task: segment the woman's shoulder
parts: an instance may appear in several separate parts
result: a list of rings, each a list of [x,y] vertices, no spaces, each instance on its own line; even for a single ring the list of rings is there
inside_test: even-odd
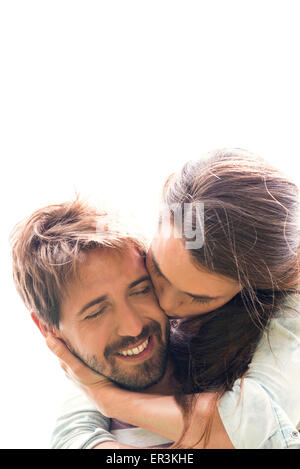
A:
[[[274,315],[274,319],[300,319],[300,293],[291,293],[284,296],[284,297],[279,304],[279,305]]]
[[[286,341],[297,342],[299,347],[300,337],[300,294],[296,293],[286,295],[279,305],[273,317],[270,321],[266,329],[265,333],[270,336],[280,344],[284,340]]]
[[[294,293],[287,296],[282,300],[273,317],[264,331],[256,349],[256,355],[259,355],[261,351],[265,354],[275,352],[281,355],[288,353],[289,357],[292,351],[297,351],[298,363],[300,359],[299,351],[300,337],[300,294],[294,294]]]

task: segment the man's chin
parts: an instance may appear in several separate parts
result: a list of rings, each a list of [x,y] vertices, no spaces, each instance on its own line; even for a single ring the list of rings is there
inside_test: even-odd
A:
[[[155,360],[149,360],[142,364],[135,370],[122,369],[114,370],[108,378],[117,385],[121,388],[131,391],[142,391],[147,389],[153,386],[162,380],[166,372],[168,360],[168,354],[160,354],[159,360],[157,356]]]
[[[147,389],[155,385],[161,381],[165,374],[165,370],[163,370],[163,372],[158,376],[150,381],[149,380],[141,381],[142,380],[136,381],[138,380],[132,381],[128,380],[128,376],[126,377],[126,381],[124,381],[119,377],[116,379],[111,379],[111,381],[119,387],[123,389],[135,392],[139,392]]]
[[[95,372],[105,377],[121,388],[131,391],[143,391],[155,385],[161,381],[165,374],[167,368],[168,356],[169,330],[167,330],[167,335],[166,343],[164,344],[159,334],[156,335],[157,338],[154,343],[156,343],[155,352],[150,358],[141,363],[134,366],[120,362],[114,353],[106,355],[106,364],[100,362],[95,355],[90,357],[83,357],[72,348],[71,345],[68,345],[71,352],[87,366]]]

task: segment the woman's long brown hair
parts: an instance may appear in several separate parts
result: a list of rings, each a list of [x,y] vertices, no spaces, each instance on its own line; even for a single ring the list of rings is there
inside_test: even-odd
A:
[[[175,369],[175,376],[178,383],[175,396],[184,413],[184,431],[173,447],[181,447],[186,431],[189,427],[197,393],[212,391],[215,396],[204,430],[198,441],[203,440],[205,448],[209,439],[210,432],[218,401],[226,391],[230,390],[237,379],[245,376],[257,344],[272,317],[284,306],[284,300],[292,294],[299,294],[300,277],[299,272],[299,191],[296,184],[261,158],[244,150],[236,149],[226,149],[213,152],[199,161],[186,163],[181,172],[170,177],[164,186],[164,203],[170,208],[176,204],[195,204],[200,202],[204,204],[204,243],[202,248],[188,250],[195,265],[240,282],[243,288],[231,301],[214,311],[185,320],[171,338]]]

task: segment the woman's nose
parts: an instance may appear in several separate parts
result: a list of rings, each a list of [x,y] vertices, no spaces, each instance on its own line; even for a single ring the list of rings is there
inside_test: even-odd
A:
[[[161,308],[168,314],[173,315],[171,314],[175,312],[179,305],[179,302],[176,294],[171,288],[165,287],[160,290],[158,297]]]

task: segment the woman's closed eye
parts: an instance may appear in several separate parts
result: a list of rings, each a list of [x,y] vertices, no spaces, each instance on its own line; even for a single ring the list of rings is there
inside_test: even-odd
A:
[[[208,302],[213,301],[209,298],[205,299],[200,297],[199,298],[197,297],[193,297],[192,300],[193,304],[194,302],[197,303],[203,303],[201,304],[210,303]]]

